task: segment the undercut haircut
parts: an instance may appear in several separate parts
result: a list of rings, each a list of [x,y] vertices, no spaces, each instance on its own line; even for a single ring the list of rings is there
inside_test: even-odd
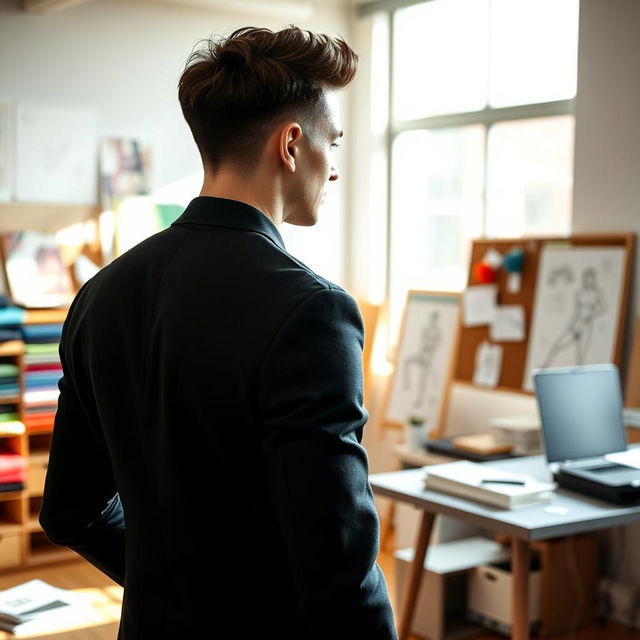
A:
[[[292,25],[277,32],[264,28],[246,27],[237,30],[227,37],[214,37],[201,41],[199,48],[190,55],[179,82],[179,102],[205,165],[214,172],[222,163],[231,162],[247,169],[253,168],[259,159],[272,128],[287,118],[292,118],[313,129],[325,110],[324,91],[343,88],[353,79],[357,66],[357,56],[344,40],[310,32]]]

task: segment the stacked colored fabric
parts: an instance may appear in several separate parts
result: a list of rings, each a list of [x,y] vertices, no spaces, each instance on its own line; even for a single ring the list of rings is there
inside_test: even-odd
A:
[[[27,462],[25,458],[18,454],[6,452],[0,453],[0,492],[13,491],[18,491],[25,488],[27,469]]]
[[[0,296],[0,342],[12,340],[18,340],[22,339],[20,327],[26,316],[26,311],[21,308],[12,306],[8,303],[8,299],[4,296]]]
[[[25,345],[25,360],[24,424],[28,431],[36,431],[50,430],[53,426],[59,392],[57,384],[62,374],[62,369],[58,353],[62,324],[38,324],[22,326],[22,334]]]
[[[18,396],[20,392],[19,379],[19,368],[17,365],[9,363],[0,363],[0,399],[5,398]]]

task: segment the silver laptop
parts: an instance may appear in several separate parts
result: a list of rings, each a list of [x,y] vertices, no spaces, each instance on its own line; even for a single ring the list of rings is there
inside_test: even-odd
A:
[[[618,368],[612,364],[602,364],[540,369],[534,370],[533,375],[541,421],[544,445],[547,459],[554,474],[566,474],[608,487],[640,487],[640,470],[611,462],[604,455],[628,450],[623,416],[622,398]]]

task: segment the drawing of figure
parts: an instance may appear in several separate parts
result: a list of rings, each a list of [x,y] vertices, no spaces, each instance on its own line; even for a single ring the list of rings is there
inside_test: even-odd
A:
[[[439,311],[433,311],[428,324],[423,327],[421,334],[421,342],[419,351],[407,357],[403,364],[403,371],[404,389],[409,390],[415,387],[414,405],[412,406],[417,407],[421,405],[426,394],[428,377],[430,373],[434,357],[434,354],[441,340],[441,330],[439,326]],[[414,375],[413,371],[418,372]]]
[[[581,365],[585,363],[591,338],[593,321],[604,314],[607,310],[604,296],[597,283],[597,271],[592,267],[588,267],[582,271],[581,286],[575,294],[574,309],[572,316],[568,324],[553,344],[542,366],[549,368],[559,353],[575,346],[576,354],[575,364]]]

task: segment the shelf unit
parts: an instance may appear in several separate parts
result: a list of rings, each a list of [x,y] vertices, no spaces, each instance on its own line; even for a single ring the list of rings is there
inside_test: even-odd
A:
[[[16,435],[0,435],[0,449],[24,456],[28,460],[27,481],[23,491],[0,492],[0,571],[4,571],[73,559],[78,557],[71,551],[53,544],[48,541],[38,521],[51,439],[51,429],[43,429]],[[24,362],[25,346],[21,340],[0,343],[0,363],[17,364],[19,371],[18,375],[20,395],[0,398],[0,405],[14,405],[21,421],[24,417],[25,366]],[[26,324],[51,323],[63,323],[67,310],[36,310],[27,312]]]

